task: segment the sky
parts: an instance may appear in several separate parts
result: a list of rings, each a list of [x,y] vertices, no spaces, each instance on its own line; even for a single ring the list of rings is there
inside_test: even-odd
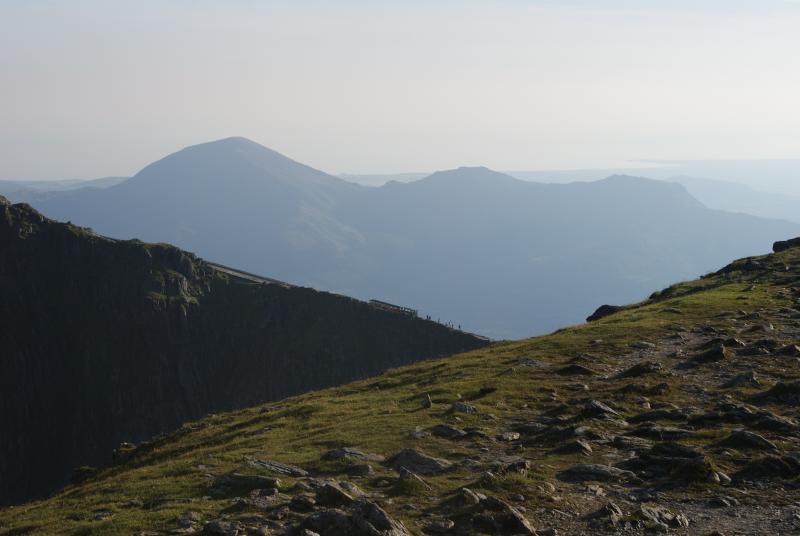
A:
[[[0,178],[52,179],[131,175],[152,161],[185,146],[230,136],[244,136],[329,173],[394,173],[482,165],[497,169],[568,169],[612,167],[634,160],[800,158],[800,0],[498,0],[308,1],[204,0],[52,0],[0,0]]]

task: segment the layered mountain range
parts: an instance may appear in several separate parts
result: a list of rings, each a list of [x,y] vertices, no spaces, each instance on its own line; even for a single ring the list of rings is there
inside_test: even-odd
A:
[[[800,233],[798,224],[712,210],[691,197],[681,185],[624,176],[588,183],[546,184],[521,181],[485,168],[463,168],[441,172],[411,183],[391,182],[379,188],[355,185],[299,163],[244,138],[230,138],[184,149],[152,164],[121,184],[103,189],[85,189],[35,203],[46,215],[88,226],[107,236],[169,242],[210,259],[304,285],[364,298],[376,298],[411,305],[432,316],[496,338],[517,338],[581,321],[598,303],[624,303],[644,298],[654,288],[704,273],[732,258],[765,252],[765,244]]]
[[[66,483],[74,467],[110,462],[113,450],[123,441],[139,442],[215,411],[235,409],[380,373],[387,368],[485,345],[486,340],[423,319],[374,307],[361,301],[304,288],[261,283],[223,273],[193,255],[169,245],[109,239],[79,227],[50,220],[26,204],[10,204],[0,196],[0,441],[0,504],[40,496]]]

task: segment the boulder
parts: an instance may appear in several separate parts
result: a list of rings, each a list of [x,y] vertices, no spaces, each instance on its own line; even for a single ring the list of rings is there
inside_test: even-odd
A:
[[[721,388],[732,388],[745,386],[748,387],[760,387],[761,383],[756,374],[753,370],[752,370],[738,374],[722,384]]]
[[[336,482],[329,482],[316,490],[316,502],[324,506],[337,507],[350,505],[354,501],[353,497]]]
[[[592,449],[590,445],[587,441],[580,439],[571,441],[554,449],[553,452],[556,453],[571,454],[576,453],[588,456],[592,453]]]
[[[254,466],[274,473],[297,477],[308,476],[308,472],[298,467],[291,465],[268,460],[253,460],[248,463]]]
[[[665,441],[671,441],[688,437],[694,434],[692,431],[680,428],[668,426],[662,426],[650,423],[646,423],[627,433],[635,436],[660,440]]]
[[[654,528],[663,530],[665,528],[687,528],[689,525],[689,520],[684,514],[674,513],[665,507],[656,505],[640,505],[640,517],[644,520],[647,528]]]
[[[586,321],[589,322],[595,321],[613,314],[623,309],[623,306],[619,306],[604,304],[599,307],[595,310],[593,314],[586,318]]]
[[[435,436],[444,438],[449,439],[457,439],[462,438],[467,436],[467,433],[463,430],[459,428],[446,424],[439,424],[430,428],[429,431]]]
[[[645,361],[632,366],[620,373],[615,377],[618,379],[638,377],[647,374],[660,373],[663,369],[663,365],[657,362]]]
[[[316,501],[315,496],[309,493],[300,493],[292,497],[289,506],[292,510],[297,511],[303,512],[310,511],[314,509],[316,505]]]
[[[425,527],[425,531],[429,533],[440,534],[444,534],[450,532],[454,528],[455,524],[452,520],[448,519],[439,519],[437,520],[433,520],[427,523]]]
[[[717,362],[730,359],[733,357],[733,352],[727,348],[724,344],[720,343],[713,346],[707,350],[696,355],[686,362],[686,366],[698,366],[704,364]]]
[[[779,450],[776,445],[759,434],[744,430],[734,430],[730,435],[720,442],[720,446],[738,449],[769,450],[775,451]]]
[[[753,396],[753,401],[760,403],[772,403],[792,406],[796,406],[800,405],[800,381],[784,383],[780,381],[770,389],[766,391]]]
[[[702,453],[681,444],[669,442],[665,443],[658,443],[648,450],[639,452],[636,457],[623,462],[619,467],[633,471],[647,479],[667,479],[676,483],[705,482],[713,471],[711,464]]]
[[[322,460],[337,460],[341,459],[362,461],[379,462],[384,461],[384,457],[380,455],[365,453],[355,448],[349,447],[344,447],[331,450],[326,453],[322,456]]]
[[[328,509],[314,512],[305,517],[300,526],[300,530],[309,530],[327,536],[350,536],[355,532],[355,528],[353,520],[346,512],[339,509]]]
[[[489,496],[480,503],[485,509],[494,513],[492,516],[501,534],[525,534],[535,536],[536,531],[530,522],[524,516],[521,512],[503,500]]]
[[[366,499],[360,499],[351,507],[353,524],[360,530],[369,536],[412,536],[403,524],[389,516],[388,513],[375,503]]]
[[[578,464],[562,471],[557,475],[559,479],[567,481],[577,481],[581,482],[588,481],[617,482],[628,481],[639,481],[633,472],[610,466],[595,464]]]
[[[661,408],[642,413],[628,419],[632,423],[638,423],[650,421],[664,420],[675,421],[685,421],[688,415],[686,411],[678,409],[673,409]]]
[[[477,413],[477,408],[474,406],[464,402],[459,401],[454,403],[453,403],[451,408],[453,412],[459,413],[463,413],[472,414]]]
[[[747,480],[754,481],[777,478],[782,479],[792,479],[800,475],[800,460],[793,456],[777,456],[769,455],[761,458],[752,460],[743,468],[737,473],[732,478],[737,481]]]
[[[556,373],[562,376],[590,376],[595,375],[595,372],[591,369],[582,365],[576,364],[571,364],[556,370]]]
[[[611,417],[619,417],[619,413],[604,403],[597,400],[590,400],[585,405],[581,414],[584,418]]]
[[[277,478],[258,475],[248,475],[237,473],[231,473],[216,477],[209,492],[213,495],[220,496],[245,493],[257,489],[275,489],[281,487],[281,481]]]
[[[218,536],[238,536],[243,529],[243,526],[238,522],[233,522],[218,520],[214,520],[206,523],[203,529],[203,534]]]
[[[386,464],[398,471],[403,468],[420,475],[429,475],[438,473],[450,469],[453,464],[446,459],[431,457],[416,449],[407,448],[402,450],[387,460]]]
[[[778,241],[774,242],[773,247],[773,252],[778,253],[782,252],[795,247],[800,247],[800,237],[795,238],[783,241]]]
[[[621,509],[613,502],[609,502],[598,510],[584,516],[585,520],[589,521],[590,526],[594,528],[616,528],[620,523],[624,515]]]

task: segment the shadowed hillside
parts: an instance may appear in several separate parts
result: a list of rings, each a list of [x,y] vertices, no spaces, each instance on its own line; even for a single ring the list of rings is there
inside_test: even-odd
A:
[[[25,204],[11,205],[0,199],[0,393],[0,502],[18,501],[50,491],[65,483],[72,467],[110,462],[112,450],[123,440],[138,442],[211,412],[242,407],[379,373],[386,368],[484,345],[484,340],[420,319],[377,310],[360,301],[303,288],[253,284],[221,274],[191,254],[168,245],[106,239],[82,228],[49,220]]]

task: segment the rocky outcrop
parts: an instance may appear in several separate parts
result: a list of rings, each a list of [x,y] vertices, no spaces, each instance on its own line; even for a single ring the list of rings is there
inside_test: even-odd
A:
[[[65,484],[73,467],[110,462],[113,450],[123,441],[139,442],[212,412],[239,408],[380,373],[388,368],[482,346],[485,341],[428,321],[374,309],[361,301],[304,288],[286,288],[237,280],[217,272],[196,256],[168,245],[106,239],[87,229],[48,220],[29,206],[0,200],[0,428],[0,505],[44,494]]]
[[[608,316],[617,312],[623,308],[623,306],[618,306],[605,304],[597,308],[593,314],[586,318],[586,322],[591,322]]]
[[[795,238],[783,241],[776,241],[773,245],[773,252],[777,253],[782,252],[795,247],[800,247],[800,237]]]

